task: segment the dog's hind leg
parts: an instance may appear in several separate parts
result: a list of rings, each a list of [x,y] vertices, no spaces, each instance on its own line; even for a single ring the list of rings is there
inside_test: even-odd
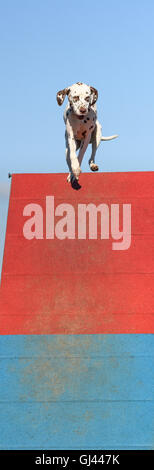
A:
[[[89,160],[89,165],[91,170],[94,171],[98,171],[99,167],[98,166],[95,162],[95,157],[97,148],[96,143],[96,142],[94,139],[92,142],[92,151],[91,156]]]
[[[101,126],[99,122],[97,121],[96,120],[96,125],[91,137],[92,149],[91,158],[90,156],[89,163],[90,169],[93,171],[98,171],[99,167],[98,166],[95,162],[95,158],[96,152],[101,140]]]

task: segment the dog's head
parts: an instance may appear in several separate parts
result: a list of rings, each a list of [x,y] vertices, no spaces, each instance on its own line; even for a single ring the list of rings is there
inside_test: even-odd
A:
[[[93,87],[87,85],[80,82],[78,82],[69,87],[59,91],[56,96],[58,104],[61,105],[63,104],[66,95],[67,95],[71,107],[73,111],[77,116],[86,115],[88,112],[91,106],[97,101],[98,95],[98,91]]]

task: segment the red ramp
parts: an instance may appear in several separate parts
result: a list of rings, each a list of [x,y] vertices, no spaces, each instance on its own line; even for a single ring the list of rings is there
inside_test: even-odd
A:
[[[154,233],[154,211],[153,207],[154,193],[154,172],[130,172],[128,173],[116,173],[82,174],[80,178],[81,189],[77,190],[72,188],[66,181],[67,174],[14,174],[12,179],[10,199],[2,274],[1,293],[1,334],[87,334],[150,333],[154,333],[154,245],[153,241]],[[101,239],[101,221],[98,214],[97,227],[97,239],[89,239],[89,218],[86,219],[87,227],[86,239],[78,239],[78,204],[92,204],[97,206],[105,203],[109,211],[109,238]],[[129,204],[131,208],[131,243],[128,249],[120,250],[113,249],[113,243],[119,242],[111,235],[111,205],[119,205],[120,231],[123,225],[123,216],[122,209],[124,204]],[[31,218],[22,214],[29,203],[39,206],[43,224],[43,238],[28,240],[23,233],[24,223]],[[56,224],[62,220],[66,213],[60,216],[57,207],[62,204],[70,204],[75,215],[75,238],[59,239],[56,235]],[[47,215],[46,196],[54,198],[54,213],[48,208],[51,217],[48,228],[53,237],[47,239],[46,224]],[[63,223],[63,232],[68,228]],[[34,225],[31,230],[36,230]]]

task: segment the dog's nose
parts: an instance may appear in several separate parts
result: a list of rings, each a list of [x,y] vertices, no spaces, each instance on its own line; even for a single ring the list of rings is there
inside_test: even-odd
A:
[[[80,111],[81,113],[85,113],[86,112],[86,108],[82,106],[81,108],[80,106]]]

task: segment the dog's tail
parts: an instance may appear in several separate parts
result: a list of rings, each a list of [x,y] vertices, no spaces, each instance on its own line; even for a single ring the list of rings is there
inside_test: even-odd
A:
[[[101,138],[102,141],[107,141],[112,140],[118,137],[118,135],[114,135],[110,136],[107,137],[103,136]]]

